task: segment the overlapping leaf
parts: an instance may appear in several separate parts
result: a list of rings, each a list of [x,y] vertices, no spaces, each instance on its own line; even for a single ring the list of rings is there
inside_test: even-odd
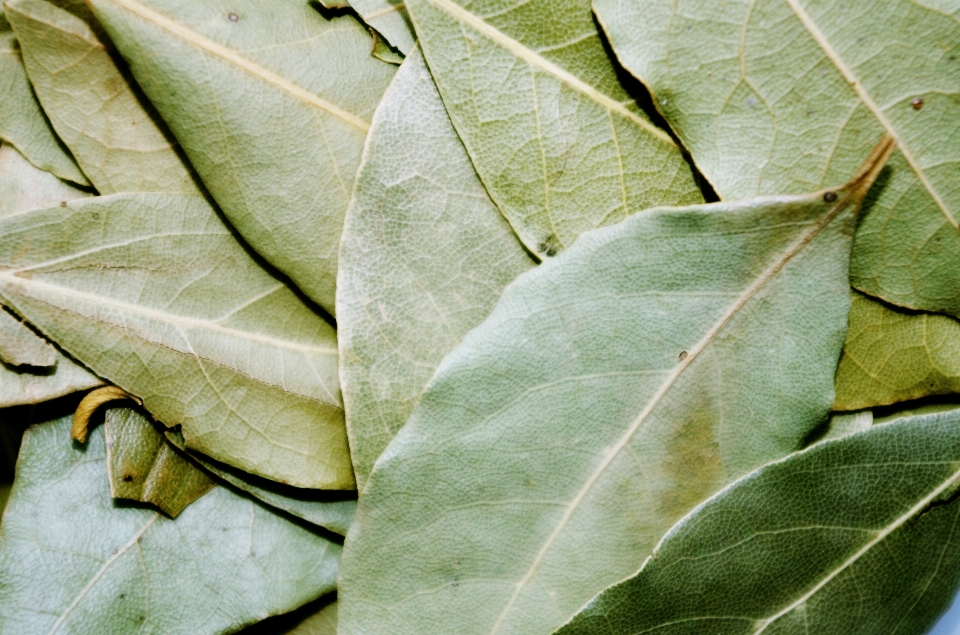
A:
[[[338,288],[338,336],[341,357],[340,370],[353,462],[361,490],[376,460],[406,420],[441,359],[490,313],[504,286],[535,264],[487,195],[447,115],[419,49],[414,49],[396,76],[373,120],[353,200],[347,214],[341,248]]]
[[[31,87],[25,71],[19,45],[2,8],[0,8],[0,104],[0,138],[13,145],[40,169],[80,184],[89,184],[73,158],[56,135],[41,108]]]
[[[845,331],[849,297],[846,265],[858,206],[891,147],[882,145],[859,179],[837,192],[712,205],[648,210],[614,226],[584,234],[570,249],[509,285],[491,316],[444,360],[407,423],[377,463],[363,494],[346,546],[341,577],[340,631],[344,634],[432,632],[438,624],[457,624],[457,633],[550,633],[603,588],[636,571],[668,529],[696,504],[742,474],[794,450],[827,415],[833,400],[833,376]]]
[[[327,20],[305,2],[285,0],[91,0],[91,6],[130,66],[138,82],[176,136],[194,167],[227,217],[251,246],[326,310],[334,312],[337,246],[370,118],[396,68],[370,56],[371,35],[350,15]]]
[[[403,0],[349,0],[349,5],[363,18],[364,22],[374,29],[387,40],[390,46],[397,49],[404,55],[408,55],[414,47],[416,37]]]
[[[37,168],[29,162],[12,146],[6,143],[0,143],[0,218],[39,207],[53,205],[87,196],[88,194],[60,180],[53,175]],[[47,369],[25,368],[12,368],[5,364],[0,364],[0,408],[40,402],[99,385],[101,380],[57,351],[54,361]],[[11,336],[36,337],[20,324]]]
[[[529,250],[540,257],[554,256],[584,231],[616,222],[637,211],[658,205],[696,203],[702,200],[689,169],[671,138],[644,118],[617,79],[616,71],[605,51],[586,0],[535,0],[506,7],[498,0],[415,0],[406,3],[430,68],[450,117],[489,193]]]
[[[184,508],[209,491],[214,485],[212,478],[171,446],[150,420],[134,409],[123,408],[110,408],[105,415],[104,427],[107,452],[107,469],[112,497],[134,500],[152,504],[171,517],[176,517]]]
[[[157,419],[169,426],[182,424],[187,446],[248,471],[299,486],[350,490],[353,484],[337,378],[335,330],[281,282],[264,270],[245,250],[201,196],[118,193],[0,219],[0,295],[6,304],[94,371],[139,398]]]
[[[341,547],[220,486],[187,508],[174,520],[147,509],[113,506],[107,481],[106,452],[102,427],[94,429],[85,450],[78,450],[69,438],[70,417],[32,427],[25,434],[14,487],[0,529],[0,618],[5,632],[22,634],[66,632],[189,634],[232,632],[243,625],[294,608],[335,588]]]
[[[13,0],[6,4],[8,17],[20,41],[27,70],[38,97],[57,132],[70,149],[95,187],[103,194],[139,191],[198,192],[190,170],[175,150],[175,142],[162,125],[155,122],[156,115],[117,66],[110,54],[88,25],[78,17],[44,0]]]
[[[58,356],[56,350],[42,338],[36,335],[13,315],[4,310],[0,309],[0,362],[12,366],[52,367],[56,364]]]
[[[716,635],[848,635],[921,634],[931,627],[960,585],[960,506],[954,495],[960,480],[960,410],[947,413],[911,417],[821,445],[752,473],[713,498],[675,526],[636,576],[603,592],[557,635],[600,635],[708,633]]]
[[[960,322],[950,316],[908,311],[895,308],[858,293],[854,293],[850,317],[848,338],[839,364],[836,378],[837,398],[835,407],[840,410],[854,410],[891,404],[927,396],[960,392]]]
[[[960,7],[898,0],[879,3],[871,0],[741,0],[707,4],[693,0],[594,0],[594,8],[620,61],[652,90],[657,104],[722,199],[808,191],[836,181],[860,163],[883,133],[896,137],[898,147],[880,192],[858,230],[851,263],[852,284],[865,292],[906,307],[960,314],[960,108]]]

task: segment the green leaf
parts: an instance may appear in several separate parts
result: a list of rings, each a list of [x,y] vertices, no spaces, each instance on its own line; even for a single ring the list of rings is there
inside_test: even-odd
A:
[[[258,266],[202,196],[118,193],[0,219],[0,295],[8,306],[101,376],[141,399],[148,411],[167,426],[182,424],[187,446],[245,470],[302,487],[352,489],[354,485],[339,394],[335,330],[285,284]]]
[[[169,133],[156,122],[157,115],[116,65],[110,54],[86,23],[74,15],[44,0],[12,0],[6,3],[8,17],[22,46],[25,65],[38,97],[57,132],[72,152],[95,187],[103,194],[130,191],[159,191],[193,193],[198,191],[190,167],[183,162]]]
[[[656,103],[722,199],[809,191],[842,178],[864,159],[882,134],[892,135],[899,145],[882,180],[887,182],[862,221],[853,250],[850,279],[856,288],[900,306],[960,315],[960,187],[960,110],[956,103],[960,81],[960,8],[900,0],[879,3],[868,0],[814,2],[810,0],[703,2],[695,0],[594,0],[595,11],[621,63],[651,89]]]
[[[850,316],[848,338],[837,370],[836,385],[837,395],[835,408],[839,410],[855,410],[891,404],[927,396],[960,392],[960,322],[948,316],[899,309],[854,292]]]
[[[419,48],[414,49],[396,76],[375,115],[342,238],[338,296],[338,338],[340,346],[340,369],[352,457],[361,490],[376,460],[406,420],[441,360],[490,313],[505,285],[535,265],[487,195],[447,115]]]
[[[908,418],[824,444],[755,471],[709,500],[675,526],[636,576],[603,592],[557,635],[608,635],[646,633],[710,633],[714,635],[806,634],[839,635],[923,634],[947,607],[960,583],[960,542],[955,528],[960,521],[960,504],[954,500],[960,478],[960,416],[955,412]]]
[[[305,2],[285,0],[237,0],[226,4],[217,0],[91,0],[90,4],[131,68],[138,82],[173,131],[201,178],[232,224],[252,247],[327,311],[334,312],[337,247],[371,115],[396,69],[370,56],[371,38],[365,28],[349,15],[327,20]]]
[[[171,446],[148,418],[131,408],[111,408],[106,411],[104,424],[107,452],[107,469],[112,497],[134,500],[152,504],[171,517],[175,517],[191,503],[205,494],[214,486],[213,480],[201,469]]]
[[[609,228],[589,232],[557,258],[525,274],[507,288],[491,316],[443,361],[407,423],[378,461],[361,498],[345,550],[340,587],[340,630],[346,635],[389,632],[395,635],[431,632],[430,624],[458,624],[457,634],[551,633],[600,590],[636,571],[669,528],[698,503],[744,473],[795,450],[827,416],[833,400],[833,377],[845,332],[849,298],[847,263],[857,208],[892,146],[885,144],[857,180],[837,192],[645,211]]]
[[[181,633],[195,635],[231,632],[244,625],[292,609],[335,588],[341,547],[222,487],[216,487],[174,519],[137,507],[114,506],[106,479],[106,451],[102,426],[93,430],[86,448],[78,448],[69,440],[70,416],[56,421],[31,427],[24,437],[13,490],[0,530],[0,618],[6,631],[25,635],[56,632],[89,633]]]
[[[37,168],[28,161],[10,144],[0,142],[0,219],[27,210],[88,196],[88,194],[60,180],[53,175]],[[54,360],[47,368],[12,368],[6,364],[0,364],[0,408],[36,403],[100,385],[102,381],[56,350]],[[36,337],[24,325],[18,325],[16,330],[0,337],[0,347],[14,337]],[[6,313],[1,309],[0,320],[5,320]]]
[[[51,127],[39,104],[27,77],[24,67],[19,45],[2,9],[0,9],[0,101],[3,105],[0,111],[0,138],[13,145],[38,168],[79,184],[85,185],[90,184],[70,154]],[[4,203],[0,197],[0,207]]]
[[[604,49],[587,0],[534,0],[505,10],[500,0],[413,0],[406,3],[431,70],[449,115],[489,193],[529,250],[540,257],[556,255],[584,231],[618,222],[632,213],[658,205],[697,203],[703,201],[689,168],[670,136],[643,118],[625,89],[618,82],[616,71]]]
[[[261,478],[212,460],[202,454],[190,453],[192,459],[217,478],[251,495],[267,505],[286,512],[310,523],[327,529],[341,535],[346,535],[355,513],[356,505],[355,495],[351,492],[351,498],[344,498],[344,493],[297,488]],[[177,447],[186,450],[182,435],[174,430],[168,430],[166,434],[167,439]]]
[[[56,350],[42,338],[34,334],[30,329],[8,312],[0,308],[0,361],[8,365],[15,366],[49,367],[55,366],[58,356]]]
[[[335,601],[324,604],[322,608],[306,614],[303,610],[311,607],[304,607],[291,614],[274,617],[245,629],[239,635],[337,635],[337,623],[338,603]]]
[[[386,40],[389,45],[404,55],[409,55],[416,42],[416,36],[403,0],[349,0],[349,4],[363,20],[367,24]]]
[[[830,417],[825,434],[817,441],[822,441],[840,438],[858,432],[865,430],[870,429],[874,422],[872,411],[867,410],[862,412],[850,413],[837,413]]]

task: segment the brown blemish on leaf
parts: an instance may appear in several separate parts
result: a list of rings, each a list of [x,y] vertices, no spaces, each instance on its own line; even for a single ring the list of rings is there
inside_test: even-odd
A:
[[[916,97],[911,101],[911,105],[913,109],[918,111],[922,108],[924,104],[924,100],[920,97]]]

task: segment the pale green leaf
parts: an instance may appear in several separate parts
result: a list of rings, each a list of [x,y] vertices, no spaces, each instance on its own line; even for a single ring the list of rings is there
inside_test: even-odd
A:
[[[0,218],[38,207],[49,206],[89,195],[62,181],[53,175],[37,168],[28,161],[10,144],[0,142]],[[0,363],[0,408],[17,405],[32,404],[100,385],[102,381],[57,351],[53,368],[13,368]],[[10,333],[11,338],[27,331],[32,338],[33,333],[20,324],[18,332]]]
[[[337,249],[370,118],[396,68],[370,56],[371,35],[352,15],[327,20],[305,2],[286,0],[90,0],[96,14],[129,64],[138,82],[177,137],[202,180],[233,225],[252,247],[327,311],[334,312]]]
[[[552,256],[570,245],[581,232],[617,222],[633,213],[653,206],[695,203],[703,201],[690,170],[670,136],[643,118],[621,83],[605,51],[587,0],[534,0],[507,7],[499,0],[414,0],[406,3],[430,68],[450,117],[489,193],[528,249],[539,257]]]
[[[535,264],[487,195],[447,115],[419,48],[415,48],[395,77],[373,119],[353,200],[347,214],[341,246],[338,297],[338,336],[341,358],[340,369],[353,464],[361,490],[375,461],[406,420],[441,359],[490,313],[504,286]]]
[[[65,179],[84,185],[90,184],[66,148],[51,127],[38,102],[26,74],[19,45],[1,7],[0,10],[0,138],[13,145],[37,167]],[[0,196],[0,206],[4,202]]]
[[[89,199],[0,219],[0,293],[6,305],[98,374],[142,400],[147,410],[167,426],[182,424],[187,446],[245,470],[302,487],[350,489],[354,486],[337,379],[336,335],[334,329],[285,285],[258,265],[201,196],[163,194],[120,194]]]
[[[361,498],[345,550],[340,587],[340,630],[346,635],[427,633],[437,624],[457,624],[457,634],[549,634],[603,588],[635,572],[669,528],[698,503],[744,473],[799,448],[806,437],[826,418],[833,400],[833,377],[845,332],[849,305],[848,256],[859,202],[886,158],[881,147],[879,156],[856,181],[836,192],[677,208],[657,208],[633,216],[612,227],[583,234],[564,254],[521,276],[505,290],[493,313],[442,362],[407,423],[378,461]]]
[[[899,309],[854,292],[849,322],[848,338],[837,370],[836,385],[837,395],[835,407],[840,410],[855,410],[891,404],[927,396],[960,392],[960,322],[949,316]]]
[[[755,471],[709,500],[673,528],[638,575],[603,592],[557,635],[695,634],[728,635],[876,635],[925,633],[949,604],[960,581],[960,506],[954,495],[960,482],[960,417],[957,412],[908,418],[818,446]]]
[[[416,36],[403,0],[349,0],[349,4],[365,22],[386,40],[389,45],[407,56],[415,46]]]
[[[57,351],[42,338],[38,336],[10,313],[0,308],[0,362],[13,366],[52,367],[56,365],[58,357]]]
[[[103,194],[130,191],[156,191],[196,193],[197,187],[190,169],[183,161],[169,132],[154,120],[158,117],[117,66],[107,49],[83,20],[45,0],[13,0],[6,3],[8,17],[20,41],[28,74],[39,99],[57,132],[72,152],[95,187]]]
[[[810,191],[842,178],[860,163],[883,133],[896,137],[898,146],[882,188],[859,227],[851,262],[851,283],[865,292],[906,307],[960,314],[960,136],[960,8],[910,0],[737,0],[709,3],[693,0],[594,0],[594,8],[621,63],[649,87],[657,104],[721,199]]]
[[[261,478],[212,460],[208,457],[195,452],[189,454],[193,460],[217,478],[247,493],[270,506],[341,535],[345,536],[353,520],[356,507],[356,494],[298,488]],[[167,439],[177,447],[186,450],[181,434],[173,429],[166,432]]]
[[[307,611],[313,605],[305,606],[290,614],[274,617],[243,630],[239,635],[337,635],[337,622],[338,604],[335,600],[324,604],[319,610]],[[323,602],[324,598],[317,602]]]
[[[79,448],[69,440],[70,416],[57,421],[33,426],[24,437],[14,486],[0,530],[0,620],[4,631],[21,635],[57,633],[135,633],[199,635],[230,632],[273,614],[289,611],[335,588],[340,547],[224,487],[216,487],[173,520],[146,508],[114,506],[107,481],[106,451],[102,426],[93,430],[86,448]]]
[[[90,196],[90,194],[59,179],[51,173],[35,167],[9,143],[0,143],[0,218],[22,211],[55,205],[60,202]]]
[[[107,469],[112,497],[134,500],[152,504],[171,517],[175,517],[187,506],[208,492],[215,484],[209,475],[171,446],[148,418],[131,408],[111,408],[106,411],[104,420],[107,454]]]
[[[836,413],[830,418],[825,434],[817,441],[836,439],[868,429],[873,425],[874,421],[873,415],[871,411],[867,410],[862,412],[850,413]]]

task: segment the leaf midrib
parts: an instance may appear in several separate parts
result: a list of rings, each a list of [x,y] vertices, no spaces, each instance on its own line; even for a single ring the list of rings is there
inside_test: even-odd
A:
[[[661,141],[675,147],[675,143],[669,135],[632,112],[623,105],[585,82],[573,74],[547,59],[521,42],[507,35],[477,15],[465,9],[451,0],[425,0],[457,21],[471,28],[513,54],[531,66],[552,76],[563,84],[587,97],[598,104],[630,121]],[[126,2],[131,0],[113,0]]]
[[[206,37],[170,18],[134,0],[110,0],[114,4],[135,14],[154,26],[165,30],[189,44],[207,52],[276,87],[302,102],[309,104],[356,128],[365,134],[369,129],[369,122],[350,112],[312,93],[270,70],[244,57],[235,51]]]
[[[945,202],[935,189],[917,160],[902,141],[896,129],[879,106],[865,89],[862,83],[846,63],[798,0],[785,0],[801,23],[827,57],[857,94],[861,101],[873,114],[886,131],[895,141],[898,148],[921,183],[954,229],[960,230],[960,223],[954,218]]]

